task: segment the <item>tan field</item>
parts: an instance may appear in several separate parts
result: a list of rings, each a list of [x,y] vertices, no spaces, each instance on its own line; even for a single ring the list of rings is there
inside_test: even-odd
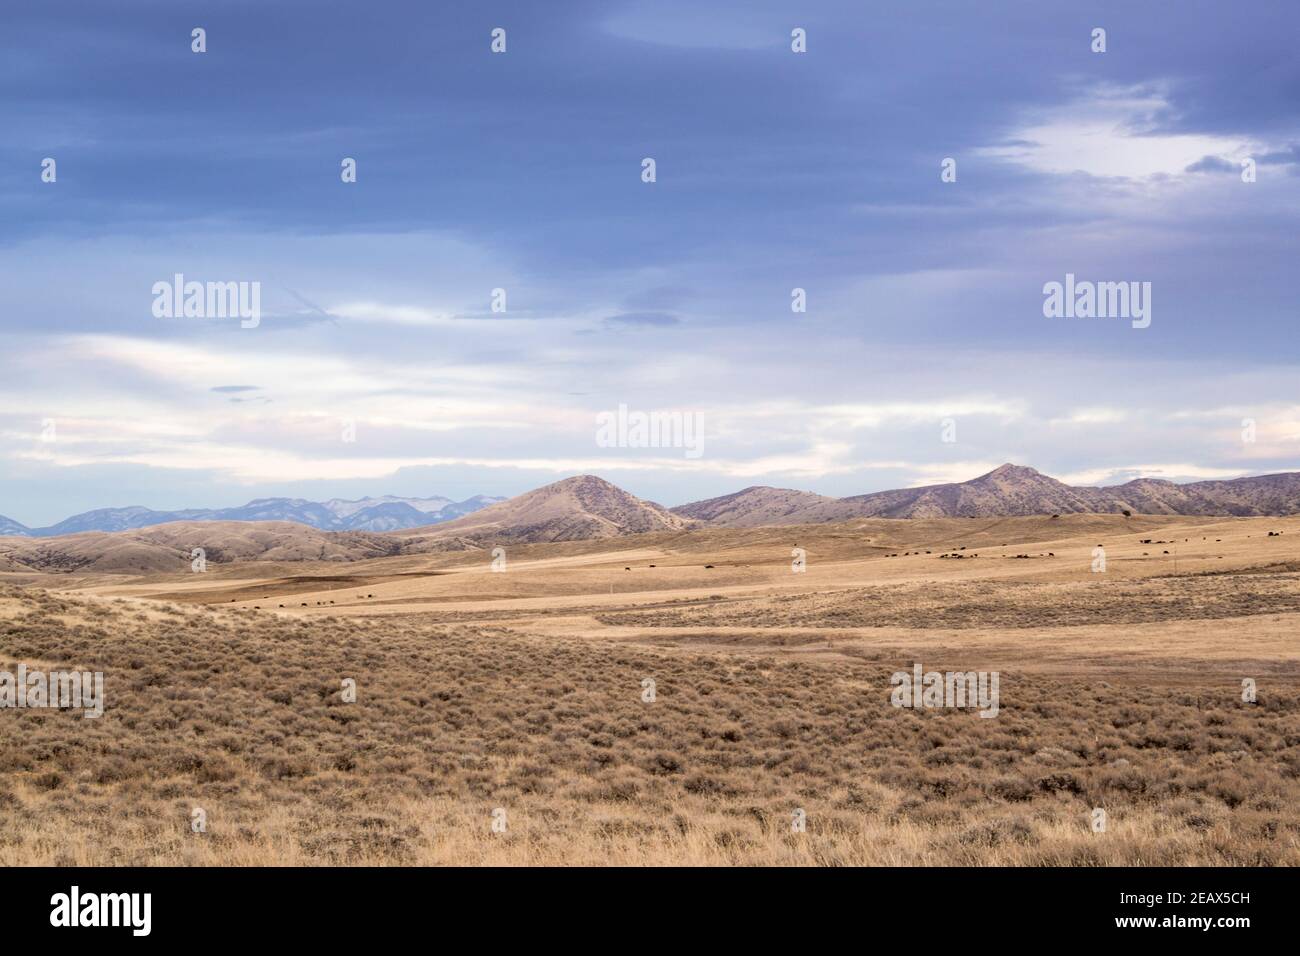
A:
[[[1296,865],[1300,850],[1300,519],[1068,515],[1062,518],[874,519],[815,526],[667,531],[594,541],[508,546],[504,572],[492,571],[490,549],[336,561],[212,563],[204,574],[0,573],[0,665],[104,671],[108,709],[98,720],[67,712],[8,710],[0,756],[0,864],[500,864]],[[923,670],[998,672],[999,712],[987,719],[970,707],[894,708],[891,674]],[[806,572],[792,572],[792,549],[806,552]],[[356,702],[343,701],[343,680],[356,680]],[[1105,548],[1105,572],[1092,572],[1096,546]],[[206,815],[205,833],[192,832],[195,807]],[[1243,702],[1244,680],[1254,681],[1258,700]]]

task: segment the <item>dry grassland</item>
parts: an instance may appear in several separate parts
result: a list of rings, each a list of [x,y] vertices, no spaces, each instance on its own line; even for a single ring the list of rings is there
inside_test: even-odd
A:
[[[513,549],[506,574],[489,573],[484,554],[293,569],[241,564],[201,576],[44,578],[0,590],[0,670],[39,666],[104,671],[108,710],[98,720],[65,711],[0,710],[0,864],[477,864],[1296,865],[1300,855],[1300,520],[1080,518],[1054,522],[867,522],[827,528],[646,536],[621,542]],[[920,661],[927,670],[996,669],[1001,673],[998,717],[957,709],[910,710],[890,707],[890,675]],[[1110,559],[1106,575],[1088,573],[1088,559],[1103,535]],[[790,573],[791,546],[808,548],[809,572]],[[207,833],[191,832],[194,807],[206,811]],[[1106,833],[1091,831],[1093,808],[1107,811]],[[1258,701],[1241,701],[1245,677],[1258,682]],[[357,680],[357,702],[342,701],[343,679]],[[507,832],[492,832],[494,809],[506,811]],[[806,833],[791,832],[796,809],[806,812]],[[644,679],[655,681],[656,701],[642,701]],[[962,546],[980,558],[939,559]]]

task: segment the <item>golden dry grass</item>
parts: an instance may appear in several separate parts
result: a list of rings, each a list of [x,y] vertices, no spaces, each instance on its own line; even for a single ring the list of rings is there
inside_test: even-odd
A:
[[[1300,535],[1267,537],[1265,526],[1300,530],[1300,522],[1146,519],[1140,528],[1107,515],[1058,522],[894,522],[795,530],[811,553],[807,574],[790,575],[787,528],[515,548],[508,574],[493,574],[473,555],[389,559],[352,566],[231,566],[210,575],[41,579],[66,589],[6,588],[0,595],[0,671],[26,664],[105,671],[109,711],[96,720],[58,711],[0,710],[0,864],[477,864],[1294,865],[1300,861]],[[920,660],[927,670],[1000,670],[1001,713],[989,720],[969,710],[901,710],[889,705],[889,675]],[[1101,534],[1113,558],[1107,575],[1088,574],[1088,555]],[[1173,541],[1176,532],[1183,563],[1175,567],[1137,536]],[[983,557],[940,560],[939,542]],[[1239,698],[1245,675],[1261,688],[1255,705]],[[1110,814],[1104,835],[1090,830],[1093,807]],[[207,833],[189,829],[194,806],[206,810]],[[342,679],[357,680],[356,704],[341,701]],[[490,829],[495,808],[507,810],[508,831]],[[643,678],[656,680],[656,701],[641,701]],[[792,832],[793,810],[806,812],[807,832]]]
[[[475,557],[438,557],[422,567],[369,562],[350,576],[334,565],[288,575],[244,565],[201,577],[70,580],[82,593],[11,587],[0,593],[0,670],[25,663],[105,671],[109,710],[98,721],[63,712],[0,710],[0,864],[483,864],[1294,865],[1300,861],[1300,711],[1296,547],[1266,533],[1260,520],[1156,522],[1137,533],[1180,539],[1184,564],[1141,560],[1142,545],[1085,516],[1074,525],[1003,525],[1010,551],[1055,552],[1055,559],[984,558],[998,530],[955,521],[830,528],[808,538],[809,572],[791,575],[787,531],[730,532],[522,549],[506,574],[491,574]],[[889,706],[890,674],[920,660],[927,669],[999,669],[1002,711],[988,720],[969,710],[902,710]],[[1087,573],[1087,557],[1100,529],[1114,558],[1106,576]],[[979,560],[939,560],[934,543],[956,547],[983,534]],[[1259,701],[1242,703],[1241,678],[1258,681]],[[207,833],[190,832],[192,808],[207,811]],[[1090,831],[1094,807],[1108,811],[1107,833]],[[358,702],[342,702],[340,681],[357,680]],[[493,809],[507,811],[507,833],[491,830]],[[642,679],[656,681],[657,700],[642,702]],[[806,811],[807,832],[791,832],[795,809]]]

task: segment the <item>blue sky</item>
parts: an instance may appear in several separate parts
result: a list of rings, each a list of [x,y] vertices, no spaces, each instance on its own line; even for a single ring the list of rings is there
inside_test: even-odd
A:
[[[1296,226],[1300,205],[1300,63],[1291,50],[1300,18],[1295,4],[990,2],[753,2],[372,3],[336,9],[309,2],[51,2],[6,10],[0,67],[5,136],[0,139],[0,513],[35,526],[104,505],[222,506],[261,496],[514,494],[573,473],[593,472],[667,505],[765,483],[840,495],[973,476],[1009,459],[1079,483],[1113,483],[1143,474],[1180,480],[1295,470],[1300,431],[1296,367]],[[151,287],[178,272],[195,281],[260,281],[263,319],[255,329],[219,318],[155,318]],[[1152,323],[1043,317],[1043,285],[1065,277],[1152,283]],[[704,453],[597,446],[594,416],[619,407],[698,415]],[[807,313],[790,312],[792,288],[807,289]],[[191,53],[192,28],[207,29],[207,53]],[[357,183],[340,181],[342,158],[357,159]],[[807,30],[807,53],[790,51],[793,28]],[[943,158],[957,160],[957,182],[940,182]],[[657,182],[641,182],[642,158],[656,159]],[[494,27],[506,29],[506,53],[489,50]],[[1107,52],[1090,51],[1093,28],[1106,29]],[[43,158],[57,160],[57,182],[41,182]],[[494,288],[506,289],[507,312],[489,310]],[[1256,182],[1241,181],[1244,158],[1256,160]]]

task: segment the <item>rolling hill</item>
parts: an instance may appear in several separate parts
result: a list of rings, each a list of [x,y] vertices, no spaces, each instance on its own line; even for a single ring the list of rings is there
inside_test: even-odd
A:
[[[420,512],[408,499],[365,499],[341,504],[351,506],[341,518],[355,522],[362,517],[364,530],[326,531],[301,521],[190,519],[117,532],[85,531],[53,537],[26,535],[0,536],[0,571],[156,572],[188,570],[192,548],[204,548],[209,564],[237,561],[350,561],[378,557],[489,548],[499,545],[594,541],[642,533],[674,533],[703,528],[751,529],[877,518],[914,520],[977,517],[1025,517],[1070,514],[1122,514],[1214,517],[1300,514],[1300,473],[1181,484],[1147,478],[1105,488],[1073,487],[1029,468],[1007,464],[969,481],[887,491],[838,499],[801,491],[759,487],[670,509],[637,497],[591,474],[568,478],[482,508],[483,497],[458,504],[418,498],[428,509]],[[275,498],[251,503],[245,515],[270,516],[283,513]],[[108,525],[141,520],[135,509],[118,509]],[[452,506],[476,507],[468,514],[442,521]],[[426,519],[418,527],[405,527],[411,509]],[[311,506],[323,510],[338,501]]]
[[[670,510],[681,516],[723,526],[738,527],[755,527],[787,523],[786,519],[791,515],[815,512],[819,509],[829,509],[839,504],[839,500],[809,492],[760,486],[753,486],[735,493],[677,507]]]
[[[402,540],[385,535],[359,532],[326,532],[289,522],[180,522],[121,532],[86,532],[47,539],[16,537],[0,537],[0,570],[55,572],[190,572],[193,550],[200,547],[208,564],[221,564],[236,561],[349,561],[401,553]]]
[[[588,540],[647,532],[684,530],[697,523],[689,517],[678,515],[655,503],[643,500],[598,477],[586,475],[561,480],[480,510],[470,515],[427,529],[418,529],[409,536],[430,542],[454,540],[470,546],[487,546],[495,543]]]
[[[286,521],[261,522],[188,520],[118,532],[83,532],[48,538],[0,537],[0,570],[54,572],[186,572],[190,567],[192,548],[204,548],[207,563],[217,565],[235,561],[351,561],[377,557],[493,547],[497,545],[603,539],[643,532],[680,531],[699,524],[630,494],[595,476],[577,476],[548,485],[444,523],[428,523],[417,529],[386,532],[332,532]]]
[[[885,491],[836,499],[786,489],[751,488],[735,494],[679,506],[673,512],[721,526],[749,527],[761,524],[808,524],[868,517],[907,518],[1024,516],[1045,514],[1130,512],[1145,514],[1204,516],[1260,516],[1300,514],[1300,473],[1286,473],[1221,481],[1205,481],[1182,484],[1156,479],[1139,479],[1111,487],[1082,487],[1068,485],[1028,467],[1005,464],[991,472],[968,481]]]

